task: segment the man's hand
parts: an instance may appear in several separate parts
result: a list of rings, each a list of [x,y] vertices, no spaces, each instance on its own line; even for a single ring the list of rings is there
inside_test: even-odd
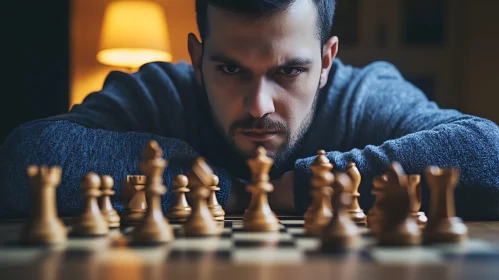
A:
[[[290,171],[285,173],[278,179],[269,182],[274,185],[274,191],[269,194],[269,203],[273,211],[274,211],[278,214],[295,214],[294,191],[294,171]]]

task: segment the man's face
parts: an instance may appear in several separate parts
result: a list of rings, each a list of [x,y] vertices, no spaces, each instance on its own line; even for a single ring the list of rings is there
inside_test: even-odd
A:
[[[290,150],[305,132],[311,122],[322,68],[321,43],[317,33],[317,8],[310,0],[300,0],[291,5],[287,9],[266,17],[250,18],[210,6],[208,10],[209,36],[205,42],[201,69],[204,87],[214,116],[219,127],[230,142],[241,152],[250,156],[258,145],[263,145],[271,157],[278,158]]]

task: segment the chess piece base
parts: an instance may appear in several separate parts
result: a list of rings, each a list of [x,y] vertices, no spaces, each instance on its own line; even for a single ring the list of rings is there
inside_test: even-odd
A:
[[[222,205],[215,205],[209,207],[210,211],[211,212],[213,216],[216,221],[224,221],[225,219],[225,212],[221,206]]]
[[[354,210],[351,210],[348,212],[350,217],[354,223],[355,223],[358,225],[366,225],[367,221],[366,220],[367,218],[365,214],[362,209],[358,208]]]
[[[72,233],[76,235],[82,235],[86,236],[97,235],[95,236],[105,235],[109,233],[109,227],[107,222],[104,217],[105,216],[99,215],[83,215],[76,218],[73,224]]]
[[[341,248],[351,248],[355,247],[359,244],[360,240],[360,232],[356,224],[352,222],[348,216],[337,217],[338,220],[332,220],[330,224],[325,227],[321,237],[322,241],[322,249]]]
[[[218,235],[220,232],[220,230],[215,222],[215,220],[211,220],[213,221],[208,223],[204,222],[190,222],[186,221],[184,224],[183,231],[186,236],[207,236]]]
[[[136,227],[132,234],[132,238],[134,243],[166,243],[172,241],[174,238],[173,228],[168,224],[166,220],[163,222],[156,222],[153,220],[145,220],[142,224]]]
[[[360,237],[357,235],[352,236],[346,235],[336,235],[332,236],[328,236],[327,239],[323,239],[322,242],[321,246],[321,250],[326,252],[329,251],[335,251],[339,249],[351,249],[358,248],[360,243]]]
[[[67,241],[67,230],[64,224],[61,220],[57,219],[55,220],[33,220],[27,223],[21,234],[20,242],[24,244],[47,244],[47,245],[63,243]]]
[[[323,231],[325,227],[329,224],[331,220],[333,215],[331,211],[308,211],[304,216],[304,226],[305,234],[310,235],[320,235]]]
[[[115,210],[109,210],[111,211],[102,212],[102,213],[106,220],[109,228],[116,228],[120,227],[120,220],[121,220],[119,216]]]
[[[467,227],[463,222],[461,218],[457,217],[451,217],[438,222],[436,226],[431,225],[427,225],[423,233],[424,237],[424,241],[427,243],[458,243],[462,242],[466,239],[468,235],[468,231]]]
[[[417,223],[420,227],[424,227],[425,226],[427,222],[427,218],[424,212],[419,212],[417,213],[412,215],[414,219],[415,219]]]
[[[192,208],[188,207],[189,208],[183,207],[171,207],[167,213],[166,212],[166,216],[170,221],[175,222],[185,222],[188,218],[190,215],[192,211]]]
[[[205,236],[216,235],[220,233],[220,231],[213,217],[209,211],[196,214],[192,214],[183,225],[183,231],[186,236]]]
[[[126,225],[135,226],[140,224],[144,218],[146,211],[147,210],[136,211],[138,210],[128,210],[128,209],[124,211],[122,218],[122,223]]]
[[[280,227],[280,224],[278,219],[274,212],[270,211],[268,213],[264,213],[259,211],[257,212],[246,210],[243,219],[243,226],[244,230],[251,231],[260,231],[265,232],[278,231]]]
[[[400,225],[395,227],[382,227],[379,232],[377,237],[378,239],[378,244],[381,246],[401,246],[416,245],[420,244],[422,240],[421,235],[420,229],[415,220],[409,219]]]

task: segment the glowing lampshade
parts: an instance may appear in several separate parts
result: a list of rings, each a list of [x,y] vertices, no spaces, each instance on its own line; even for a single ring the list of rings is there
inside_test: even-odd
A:
[[[100,36],[100,43],[97,55],[97,60],[101,63],[107,65],[130,68],[137,68],[145,63],[153,61],[171,61],[172,58],[166,17],[160,5],[154,2],[146,1],[119,1],[112,2],[106,7],[103,24]]]

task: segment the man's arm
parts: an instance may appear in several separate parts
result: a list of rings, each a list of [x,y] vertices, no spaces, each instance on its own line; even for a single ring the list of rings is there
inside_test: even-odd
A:
[[[499,127],[494,123],[485,119],[463,114],[457,111],[440,109],[435,103],[429,102],[421,91],[403,79],[401,75],[389,65],[378,65],[377,69],[365,74],[356,91],[349,93],[351,102],[345,103],[350,109],[345,121],[346,127],[345,132],[346,142],[351,144],[346,152],[338,151],[330,151],[326,154],[337,170],[345,170],[348,162],[355,162],[363,176],[359,190],[362,195],[359,199],[361,206],[367,209],[371,207],[373,198],[370,193],[373,177],[384,172],[391,161],[399,161],[407,174],[423,174],[425,168],[431,165],[446,167],[457,167],[461,170],[460,183],[456,190],[455,201],[458,216],[469,219],[499,219]],[[308,183],[311,177],[309,167],[314,157],[297,160],[295,167],[295,201],[299,211],[304,211],[310,201]],[[427,211],[429,192],[423,175],[423,208]]]
[[[163,150],[163,156],[169,163],[164,173],[163,180],[169,191],[162,200],[164,210],[169,206],[173,195],[170,191],[171,181],[176,174],[184,173],[198,154],[185,142],[178,139],[185,133],[183,124],[184,118],[177,86],[181,82],[173,80],[175,73],[170,74],[154,65],[150,65],[132,76],[124,73],[111,73],[101,91],[93,93],[80,105],[75,106],[70,113],[45,119],[28,122],[18,127],[9,135],[0,148],[0,215],[4,218],[15,218],[26,217],[31,213],[33,202],[31,187],[27,181],[26,170],[30,164],[43,165],[59,165],[63,171],[61,184],[57,189],[57,203],[59,214],[65,216],[73,216],[79,214],[81,205],[80,178],[88,172],[111,175],[115,181],[113,203],[118,211],[122,211],[121,198],[121,183],[129,174],[141,174],[138,168],[141,153],[147,142],[152,139],[156,140]],[[226,202],[230,188],[230,181],[224,171],[214,167],[215,173],[219,176],[221,190],[218,194],[218,199],[223,206]]]

